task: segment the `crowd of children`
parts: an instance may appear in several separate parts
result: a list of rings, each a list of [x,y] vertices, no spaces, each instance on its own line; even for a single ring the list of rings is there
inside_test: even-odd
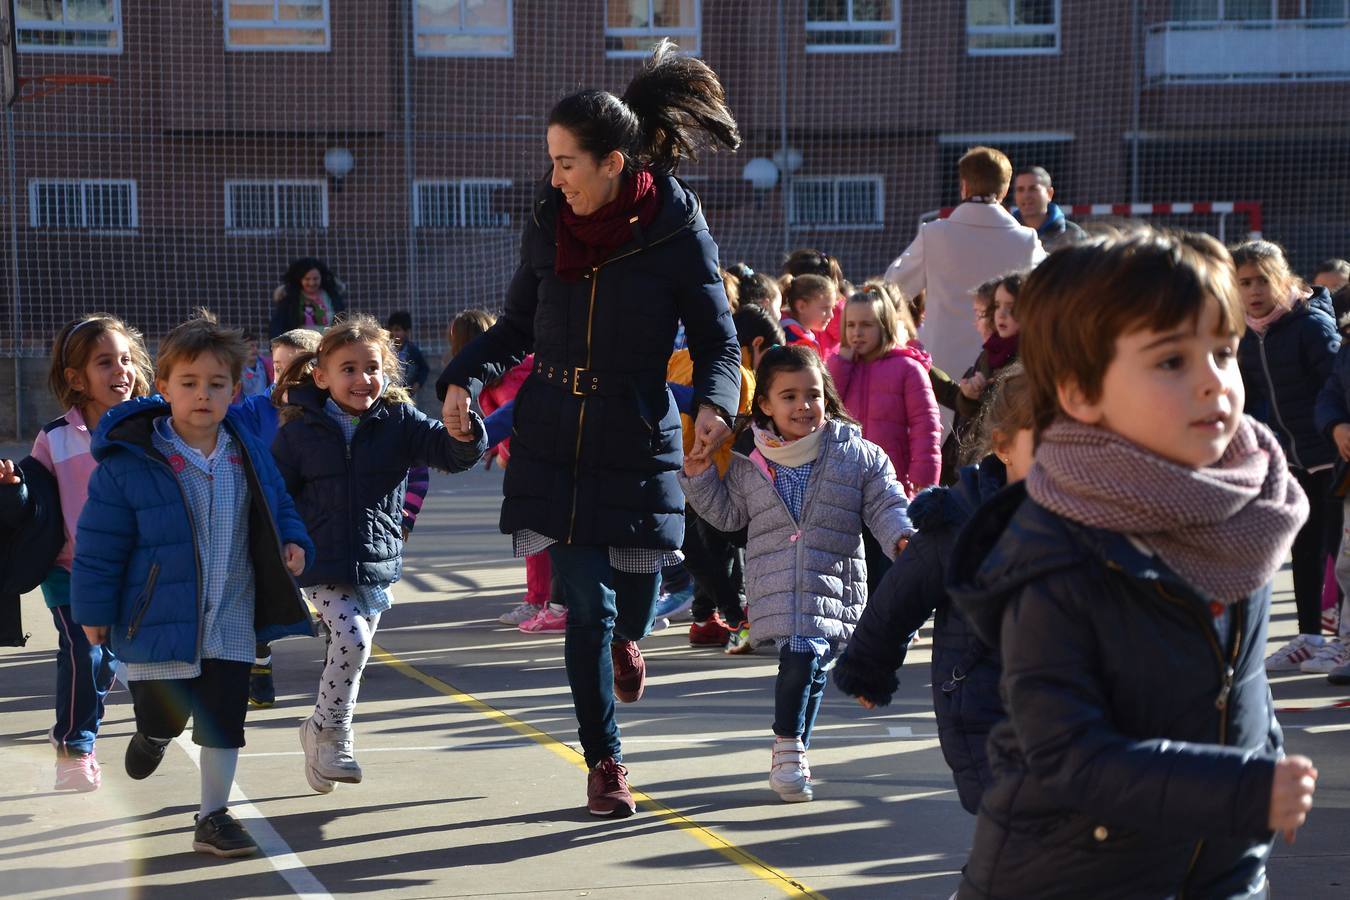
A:
[[[777,655],[769,787],[785,802],[813,799],[807,750],[828,677],[868,710],[890,702],[911,639],[933,617],[932,692],[942,750],[977,832],[958,897],[1089,896],[1126,884],[1130,895],[1259,896],[1274,834],[1291,837],[1310,809],[1317,773],[1309,759],[1283,755],[1265,673],[1302,670],[1350,684],[1350,617],[1340,614],[1350,571],[1350,350],[1343,350],[1337,311],[1348,267],[1330,265],[1305,285],[1274,243],[1252,240],[1229,251],[1208,237],[1137,230],[1066,244],[1033,270],[1004,273],[971,293],[981,351],[958,380],[934,367],[919,338],[924,305],[881,278],[850,285],[835,259],[812,249],[791,254],[777,279],[740,262],[722,271],[741,355],[734,437],[708,458],[695,457],[694,365],[687,349],[672,352],[665,378],[684,425],[684,564],[667,564],[656,619],[689,616],[689,644]],[[413,398],[430,373],[405,311],[379,321],[310,304],[304,326],[275,334],[265,355],[255,335],[223,326],[205,311],[163,337],[153,366],[138,332],[111,314],[82,315],[58,331],[52,347],[50,387],[66,412],[39,432],[29,461],[0,461],[0,525],[14,522],[41,489],[39,466],[55,480],[61,521],[41,585],[58,634],[53,743],[59,789],[96,790],[102,781],[95,746],[106,697],[118,678],[129,684],[137,724],[123,763],[132,779],[149,777],[191,718],[202,767],[193,849],[231,858],[258,847],[227,807],[248,706],[274,705],[270,640],[312,632],[313,609],[328,640],[312,711],[299,726],[305,778],[316,793],[363,780],[352,731],[359,689],[427,484],[427,471],[510,464],[509,421],[516,394],[535,369],[530,357],[481,390],[466,433],[421,414]],[[544,551],[526,558],[527,593],[500,621],[529,634],[567,629],[567,595]],[[1265,656],[1271,578],[1292,552],[1298,636]],[[470,309],[450,324],[448,360],[493,325],[490,313]],[[939,409],[956,413],[946,439]]]

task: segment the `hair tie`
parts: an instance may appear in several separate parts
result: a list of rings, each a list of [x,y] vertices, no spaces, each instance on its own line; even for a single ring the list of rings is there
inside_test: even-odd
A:
[[[101,321],[103,320],[96,317],[83,320],[70,329],[63,341],[61,353],[61,357],[63,368],[69,368],[68,353],[70,341],[75,334],[77,332],[86,325]]]

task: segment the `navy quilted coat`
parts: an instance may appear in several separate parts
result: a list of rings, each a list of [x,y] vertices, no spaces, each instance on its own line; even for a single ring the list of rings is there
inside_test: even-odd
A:
[[[153,420],[168,413],[168,403],[158,396],[122,402],[102,417],[90,448],[99,463],[90,481],[87,502],[79,518],[71,586],[72,615],[79,624],[111,626],[110,643],[117,656],[126,662],[195,661],[197,654],[199,571],[194,533],[185,495],[167,460],[151,444]],[[290,635],[313,635],[309,613],[281,555],[284,543],[295,543],[304,549],[307,562],[314,560],[314,548],[269,454],[232,409],[224,422],[233,437],[244,445],[243,463],[249,486],[249,547],[255,573],[255,628],[259,641],[266,642]]]
[[[555,276],[555,226],[562,194],[542,180],[521,243],[521,262],[508,290],[504,316],[453,359],[437,381],[439,398],[451,383],[477,392],[533,352],[538,366],[579,367],[605,384],[605,393],[578,396],[570,388],[531,374],[516,396],[511,463],[506,472],[500,526],[506,534],[525,528],[570,544],[674,550],[683,544],[685,503],[675,477],[683,461],[680,415],[664,380],[678,325],[682,320],[694,364],[694,397],[733,413],[739,403],[740,353],[718,269],[718,250],[708,231],[697,196],[674,177],[657,174],[656,183],[663,205],[645,234],[634,227],[634,239],[576,283]]]
[[[1260,335],[1249,327],[1239,344],[1239,361],[1247,397],[1247,411],[1272,429],[1285,452],[1291,468],[1306,470],[1331,464],[1338,458],[1334,446],[1317,426],[1314,411],[1318,395],[1332,373],[1340,340],[1329,296],[1325,288],[1317,287],[1309,301],[1301,301]]]
[[[985,744],[991,727],[1004,716],[998,690],[1000,667],[997,656],[975,635],[960,612],[952,606],[944,580],[958,532],[980,504],[995,496],[1006,483],[1006,469],[996,457],[990,455],[977,466],[962,467],[954,486],[923,491],[909,505],[909,515],[918,532],[881,581],[864,610],[846,650],[834,668],[835,685],[846,694],[864,698],[879,705],[888,705],[898,684],[896,673],[904,661],[911,635],[934,615],[931,682],[941,749],[955,781],[962,806],[973,815],[978,811],[980,796],[992,781]]]
[[[329,393],[307,384],[288,390],[287,401],[300,409],[300,416],[281,425],[272,447],[277,466],[317,547],[317,556],[301,578],[301,584],[388,584],[400,579],[403,544],[401,531],[406,478],[409,468],[422,465],[457,473],[473,466],[487,448],[482,421],[474,414],[475,442],[455,441],[440,422],[427,417],[411,405],[381,401],[364,414],[349,446],[340,427],[324,409]]]
[[[994,782],[983,794],[972,849],[958,898],[1241,898],[1262,896],[1273,834],[1266,828],[1274,766],[1283,746],[1263,663],[1271,595],[1269,585],[1229,608],[1229,632],[1222,638],[1204,598],[1120,534],[1088,528],[1048,512],[1015,484],[979,509],[958,538],[949,573],[949,594],[978,637],[999,652],[1003,667],[1000,690],[1009,717],[993,728],[988,747]]]

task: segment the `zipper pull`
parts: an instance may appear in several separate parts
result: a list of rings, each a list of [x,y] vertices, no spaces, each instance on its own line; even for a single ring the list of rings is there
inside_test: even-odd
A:
[[[1229,696],[1232,688],[1235,672],[1233,666],[1229,665],[1225,667],[1224,681],[1220,691],[1215,701],[1215,708],[1221,711],[1225,710],[1227,705]]]

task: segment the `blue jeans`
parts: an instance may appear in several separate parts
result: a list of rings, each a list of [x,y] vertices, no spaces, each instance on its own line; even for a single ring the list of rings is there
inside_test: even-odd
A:
[[[113,680],[113,652],[105,645],[90,645],[80,625],[74,623],[69,604],[50,608],[58,634],[57,681],[55,702],[56,722],[52,734],[63,755],[92,753],[100,722],[105,711],[105,699]]]
[[[615,701],[613,691],[613,666],[610,654],[611,639],[638,641],[650,632],[661,578],[660,573],[636,574],[617,571],[610,566],[607,548],[556,543],[548,548],[555,576],[562,582],[568,613],[565,637],[565,664],[579,727],[578,733],[588,767],[593,767],[607,756],[622,760],[619,728],[615,721]]]
[[[774,735],[782,737],[801,737],[804,745],[809,747],[811,731],[817,716],[827,679],[827,671],[834,658],[829,654],[821,658],[810,652],[794,652],[788,644],[784,644],[779,654],[779,669],[775,686],[775,708]]]

